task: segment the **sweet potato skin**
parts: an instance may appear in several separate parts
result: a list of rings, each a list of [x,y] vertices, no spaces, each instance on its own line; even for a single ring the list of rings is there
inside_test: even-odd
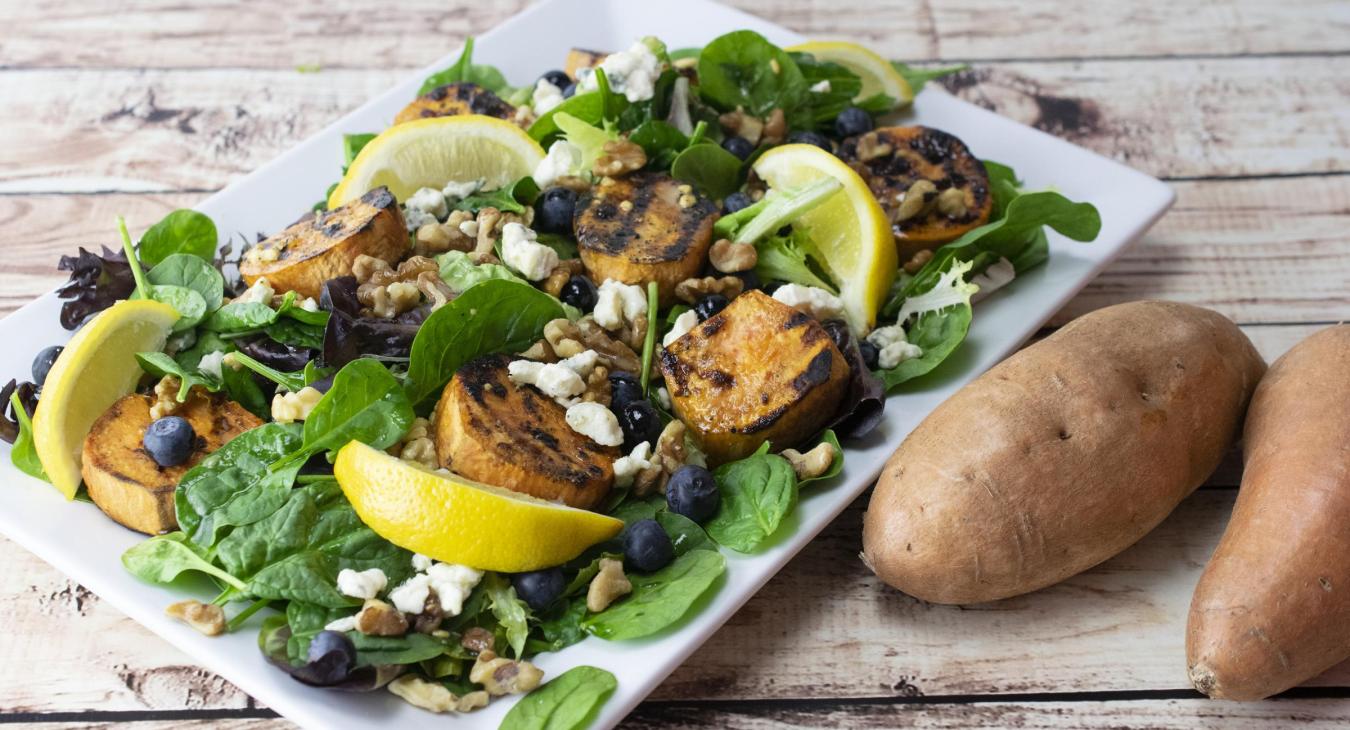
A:
[[[970,383],[931,413],[902,444],[884,467],[864,522],[864,560],[886,583],[928,602],[960,604],[997,600],[1049,586],[1112,557],[1152,530],[1214,470],[1239,430],[1247,402],[1266,365],[1235,324],[1213,311],[1176,303],[1149,301],[1117,305],[1080,317],[1050,337],[1019,352]]]
[[[1318,674],[1350,656],[1350,441],[1350,325],[1338,325],[1313,334],[1274,363],[1254,394],[1244,429],[1244,474],[1232,518],[1197,586],[1189,613],[1186,642],[1189,678],[1197,689],[1215,699],[1254,700],[1274,695]]]

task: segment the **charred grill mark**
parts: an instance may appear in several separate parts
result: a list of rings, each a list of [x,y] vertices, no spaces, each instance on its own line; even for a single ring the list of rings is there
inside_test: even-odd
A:
[[[827,331],[821,326],[808,327],[802,334],[801,339],[802,345],[812,345],[823,339],[827,340],[830,339]]]
[[[829,349],[823,349],[812,358],[804,371],[792,379],[791,386],[798,395],[804,395],[812,389],[828,381],[832,368],[833,355]]]
[[[704,379],[708,380],[713,387],[720,390],[724,390],[732,388],[735,384],[735,379],[733,375],[725,371],[717,369],[712,369],[699,373]]]
[[[812,321],[812,317],[798,310],[794,310],[793,312],[783,324],[783,329],[788,330],[807,325]]]
[[[452,86],[447,84],[435,88],[426,94],[426,98],[433,101],[441,101],[446,98]]]
[[[769,428],[775,424],[784,414],[787,410],[787,406],[783,405],[756,419],[741,429],[741,433],[748,434],[752,434]],[[733,434],[737,430],[733,428],[732,430]]]
[[[364,194],[360,199],[362,203],[372,206],[378,209],[384,209],[396,205],[396,200],[388,188],[384,186],[380,186]]]
[[[673,394],[679,396],[688,394],[688,378],[692,371],[692,367],[669,350],[663,349],[660,356],[660,365],[663,375],[674,383]],[[712,322],[716,317],[707,321]]]
[[[548,448],[556,450],[559,446],[559,442],[557,438],[551,434],[541,429],[535,427],[530,429],[530,435],[537,441],[538,441]]]
[[[704,337],[712,337],[722,330],[729,320],[722,314],[720,313],[708,319],[701,325],[701,335]]]

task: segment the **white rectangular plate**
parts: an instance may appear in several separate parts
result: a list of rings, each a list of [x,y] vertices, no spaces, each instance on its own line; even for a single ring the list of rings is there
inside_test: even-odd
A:
[[[917,99],[913,121],[951,132],[963,139],[978,156],[1012,165],[1032,189],[1053,186],[1071,198],[1096,204],[1104,223],[1099,238],[1089,245],[1067,241],[1052,233],[1050,262],[980,304],[967,342],[937,371],[915,384],[914,391],[890,397],[882,426],[865,441],[849,443],[843,475],[830,486],[805,489],[797,509],[770,547],[750,557],[727,552],[728,570],[707,599],[678,627],[648,640],[614,643],[592,639],[538,660],[550,678],[581,663],[606,668],[619,678],[619,687],[597,716],[596,727],[613,727],[875,479],[889,454],[923,417],[965,383],[1012,352],[1166,211],[1175,197],[1170,189],[1156,179],[932,89]],[[308,728],[334,728],[385,725],[403,728],[496,727],[511,703],[497,701],[485,710],[468,716],[436,716],[417,709],[384,692],[354,696],[300,685],[265,662],[256,645],[257,616],[241,631],[213,640],[165,617],[162,609],[181,594],[140,582],[121,569],[119,555],[143,538],[111,522],[91,505],[66,503],[51,487],[14,469],[5,453],[0,456],[0,531],[284,716]],[[549,0],[533,7],[476,40],[475,58],[499,66],[510,81],[521,85],[561,63],[569,46],[616,50],[647,34],[658,35],[672,48],[699,46],[729,30],[752,28],[782,46],[804,41],[799,35],[755,17],[703,0],[648,2]],[[454,62],[457,50],[198,206],[228,235],[276,231],[308,209],[338,176],[341,134],[381,130],[414,95],[426,74]],[[25,375],[37,350],[67,338],[57,323],[59,300],[49,293],[0,322],[0,376]]]

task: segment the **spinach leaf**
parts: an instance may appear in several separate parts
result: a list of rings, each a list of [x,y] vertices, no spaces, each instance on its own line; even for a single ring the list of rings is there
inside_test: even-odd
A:
[[[181,253],[196,256],[210,262],[214,257],[217,246],[217,229],[211,218],[195,210],[180,209],[172,212],[148,229],[139,242],[138,257],[145,265],[154,266],[173,254]]]
[[[313,409],[304,422],[304,446],[283,462],[273,465],[274,472],[291,464],[302,464],[310,456],[324,450],[334,453],[354,439],[380,450],[395,444],[408,429],[414,417],[412,405],[396,378],[378,361],[362,358],[347,364],[334,377],[333,385]]]
[[[965,63],[953,66],[924,69],[915,68],[898,61],[892,61],[891,65],[908,83],[915,96],[923,89],[927,82],[944,76],[960,72],[970,68]]]
[[[526,281],[520,278],[503,265],[489,263],[475,264],[464,251],[451,251],[436,257],[441,278],[455,292],[460,293],[479,283],[495,279],[506,280],[528,285]]]
[[[171,285],[188,288],[200,294],[204,300],[206,312],[213,312],[221,306],[223,299],[224,279],[221,273],[207,260],[191,254],[175,253],[166,257],[146,273],[147,280],[153,285]]]
[[[364,147],[378,135],[373,133],[360,133],[356,134],[344,134],[343,139],[343,173],[351,165]]]
[[[811,482],[830,480],[837,476],[842,471],[844,459],[844,452],[834,431],[828,428],[821,436],[820,441],[831,444],[835,451],[835,459],[829,468],[823,473],[817,476],[799,480],[798,484],[799,488]]]
[[[601,612],[587,617],[581,624],[590,634],[609,640],[626,640],[648,636],[668,627],[680,620],[699,597],[705,593],[725,570],[725,559],[720,553],[706,550],[694,550],[676,558],[670,565],[654,573],[629,575],[634,590],[630,595]]]
[[[303,372],[286,373],[275,369],[260,362],[245,353],[236,351],[228,354],[228,358],[233,362],[292,392],[297,392],[305,387],[306,383]]]
[[[558,300],[529,285],[506,280],[491,280],[472,286],[455,299],[432,313],[419,329],[413,342],[406,389],[409,400],[416,405],[440,390],[460,366],[474,357],[495,352],[523,350],[542,336],[543,327],[547,322],[564,316],[564,311]]]
[[[659,170],[668,170],[678,154],[689,145],[689,138],[668,122],[657,120],[648,120],[635,127],[629,135],[629,140],[643,148],[648,158],[648,167]]]
[[[220,541],[215,550],[216,557],[227,570],[244,578],[249,578],[267,564],[275,562],[296,552],[308,545],[308,538],[318,518],[319,508],[315,500],[315,490],[307,487],[289,491],[282,506],[264,519],[236,529]]]
[[[186,402],[192,387],[201,387],[210,392],[216,392],[221,389],[222,383],[209,375],[185,368],[172,358],[161,352],[137,353],[136,357],[143,370],[156,377],[173,376],[179,379],[181,384],[176,397],[178,402]]]
[[[530,638],[527,642],[527,655],[543,652],[555,652],[579,642],[588,635],[580,625],[587,612],[585,595],[573,597],[557,608],[553,614],[543,616],[538,625],[539,638]]]
[[[454,209],[476,212],[483,208],[492,207],[504,212],[523,213],[526,207],[532,205],[539,194],[539,188],[532,177],[525,176],[511,184],[493,191],[474,193],[455,204]]]
[[[460,56],[453,65],[428,77],[423,83],[418,92],[419,96],[426,94],[436,88],[447,84],[465,82],[474,83],[498,94],[507,93],[510,88],[501,72],[492,65],[477,65],[472,63],[474,44],[474,37],[468,37]]]
[[[566,235],[553,233],[538,233],[537,242],[553,249],[558,255],[561,260],[574,259],[579,257],[578,244]]]
[[[397,637],[370,636],[352,631],[347,634],[352,640],[357,652],[357,666],[394,665],[408,665],[432,659],[447,653],[448,647],[444,642],[429,635],[413,632]]]
[[[361,601],[342,594],[336,587],[337,574],[343,569],[363,570],[377,568],[382,569],[394,584],[407,577],[412,553],[395,546],[362,525],[349,505],[333,506],[335,515],[330,524],[337,524],[350,529],[334,530],[315,541],[311,534],[311,545],[259,570],[248,582],[248,591],[256,597],[277,600],[298,600],[329,608],[340,608],[360,605]]]
[[[182,532],[173,532],[146,540],[134,546],[122,554],[122,563],[127,570],[141,579],[161,584],[170,582],[185,572],[200,572],[211,576],[237,589],[245,590],[245,583],[227,572],[216,567],[193,546]]]
[[[203,327],[209,331],[229,333],[258,330],[274,323],[279,315],[269,305],[261,302],[235,301],[220,307],[203,323]]]
[[[239,435],[208,456],[183,476],[175,492],[175,504],[178,523],[183,532],[199,545],[214,545],[219,537],[213,514],[237,494],[246,490],[269,474],[268,466],[299,448],[302,443],[302,430],[299,424],[268,423]]]
[[[590,721],[596,710],[617,687],[617,679],[609,672],[592,666],[578,666],[567,671],[528,694],[513,706],[503,719],[499,730],[574,730],[585,727]]]
[[[275,323],[264,328],[265,335],[274,341],[291,346],[318,350],[322,349],[326,330],[326,317],[324,325],[311,325],[289,317],[281,318]]]
[[[714,473],[721,495],[720,511],[706,525],[707,533],[720,544],[742,553],[751,552],[775,532],[796,503],[798,486],[795,474],[789,462],[781,456],[767,453],[767,442],[759,451],[749,457],[720,466]]]
[[[270,401],[254,378],[252,371],[242,368],[238,370],[226,367],[222,369],[222,387],[227,396],[263,420],[270,420]]]
[[[594,126],[602,125],[605,119],[607,100],[609,109],[621,112],[627,108],[627,99],[621,95],[607,95],[599,90],[574,95],[540,117],[526,130],[532,138],[546,146],[562,134],[557,118],[559,114],[569,115]]]
[[[323,630],[328,623],[351,613],[351,609],[332,609],[300,601],[291,601],[287,604],[284,619],[290,630],[290,634],[286,641],[286,653],[289,660],[298,664],[306,661],[309,643],[316,634]]]
[[[195,328],[207,314],[207,304],[202,295],[191,289],[183,286],[155,284],[149,286],[149,295],[151,299],[171,306],[178,313],[179,318],[172,327],[172,332],[178,333]]]
[[[714,199],[721,199],[734,192],[740,187],[742,180],[742,161],[719,145],[710,143],[692,145],[675,156],[671,165],[671,176],[690,183],[701,192]]]
[[[717,550],[717,545],[708,536],[704,529],[696,523],[682,515],[667,510],[663,510],[655,514],[655,519],[665,531],[671,540],[677,556],[682,555],[693,550]]]
[[[894,369],[879,371],[888,391],[903,383],[928,373],[948,357],[966,338],[972,319],[972,307],[968,301],[943,310],[924,313],[907,329],[907,336],[910,342],[922,349],[922,356],[900,362]]]
[[[245,490],[233,495],[212,516],[215,529],[219,531],[228,526],[246,526],[257,522],[274,513],[284,505],[300,468],[301,463],[292,463],[286,467],[278,469],[274,467],[271,471],[254,482]]]
[[[324,327],[327,323],[329,316],[328,312],[316,309],[312,311],[300,306],[298,295],[295,291],[287,291],[283,296],[282,300],[276,310],[278,318],[287,317],[307,325],[319,327]]]
[[[723,111],[730,111],[740,107],[759,117],[765,117],[776,107],[789,113],[801,106],[807,95],[807,86],[801,71],[791,56],[754,31],[740,30],[720,36],[703,48],[698,61],[699,92],[703,99]],[[805,125],[791,124],[796,127]]]
[[[490,603],[490,610],[501,626],[505,629],[507,640],[516,658],[522,657],[529,630],[528,622],[530,614],[529,608],[517,595],[509,579],[499,573],[489,573],[483,579],[486,595]]]
[[[818,60],[808,53],[790,53],[803,75],[804,81],[808,89],[813,125],[818,126],[832,124],[834,120],[843,109],[854,104],[862,89],[862,81],[856,74],[840,64]],[[823,82],[828,82],[827,90],[821,91],[810,90]]]
[[[19,395],[15,392],[10,394],[10,405],[19,427],[18,434],[13,444],[11,452],[11,462],[19,469],[30,476],[50,482],[36,452],[30,416],[25,408]],[[0,404],[0,410],[4,405]]]

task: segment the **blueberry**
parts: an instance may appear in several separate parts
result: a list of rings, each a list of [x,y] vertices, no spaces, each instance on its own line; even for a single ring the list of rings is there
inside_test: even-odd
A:
[[[576,83],[570,83],[562,88],[562,95],[565,99],[574,96],[577,90],[577,86]]]
[[[859,350],[863,361],[869,370],[877,370],[879,366],[879,350],[877,346],[870,342],[862,339],[858,344]]]
[[[594,283],[587,277],[583,275],[572,275],[564,285],[559,294],[559,298],[565,303],[575,307],[584,312],[590,312],[596,304],[598,299],[598,290]]]
[[[182,464],[190,457],[195,447],[196,437],[194,429],[186,419],[178,416],[167,416],[154,421],[147,428],[142,441],[144,448],[155,462],[162,467],[170,467]]]
[[[729,300],[723,295],[714,293],[706,296],[698,300],[692,308],[698,316],[700,322],[704,321],[723,310],[729,304]]]
[[[561,596],[567,585],[567,581],[561,568],[556,567],[543,570],[514,574],[511,579],[517,596],[536,611],[542,611]]]
[[[775,291],[781,287],[784,283],[777,281],[772,281],[762,285],[761,290],[766,295],[772,296]]]
[[[337,684],[349,678],[356,661],[356,651],[352,641],[343,633],[330,630],[323,630],[313,636],[306,654],[307,667],[306,677],[317,683],[325,685]]]
[[[630,567],[642,572],[654,572],[668,565],[674,558],[674,548],[671,540],[662,527],[653,519],[642,519],[629,526],[623,538],[625,561]]]
[[[564,234],[570,236],[573,232],[573,222],[577,199],[576,193],[569,188],[555,187],[544,191],[535,203],[535,213],[534,226],[537,231],[544,233]]]
[[[620,371],[610,373],[609,378],[611,389],[611,408],[618,415],[628,403],[644,400],[644,396],[642,386],[636,374]]]
[[[762,284],[760,279],[753,269],[750,269],[732,274],[742,281],[742,291],[748,291],[761,288]]]
[[[723,140],[722,145],[723,148],[741,160],[747,159],[754,150],[754,145],[744,138],[739,136],[732,136]]]
[[[723,202],[724,214],[731,214],[750,206],[753,202],[747,193],[737,191],[727,196]]]
[[[847,137],[861,134],[870,131],[874,128],[874,122],[868,113],[856,107],[849,106],[839,113],[835,120],[835,130],[839,137]]]
[[[40,351],[33,361],[31,368],[34,383],[39,386],[43,384],[53,364],[63,350],[63,346],[50,346]]]
[[[823,135],[814,131],[798,131],[790,134],[787,141],[791,143],[807,144],[816,146],[828,152],[833,152],[833,148],[829,140]]]
[[[792,232],[792,227],[790,223],[781,227],[777,230],[775,235],[782,237],[787,237],[791,236]]]
[[[713,474],[706,468],[694,465],[686,465],[681,467],[671,475],[666,488],[667,503],[670,511],[688,518],[698,523],[702,523],[709,519],[716,513],[720,503],[720,495]]]
[[[623,450],[629,452],[640,443],[647,442],[655,446],[662,429],[662,423],[654,406],[646,399],[630,401],[621,407],[617,414],[624,437]]]
[[[572,80],[564,71],[555,69],[546,72],[540,77],[561,90],[572,84]]]

